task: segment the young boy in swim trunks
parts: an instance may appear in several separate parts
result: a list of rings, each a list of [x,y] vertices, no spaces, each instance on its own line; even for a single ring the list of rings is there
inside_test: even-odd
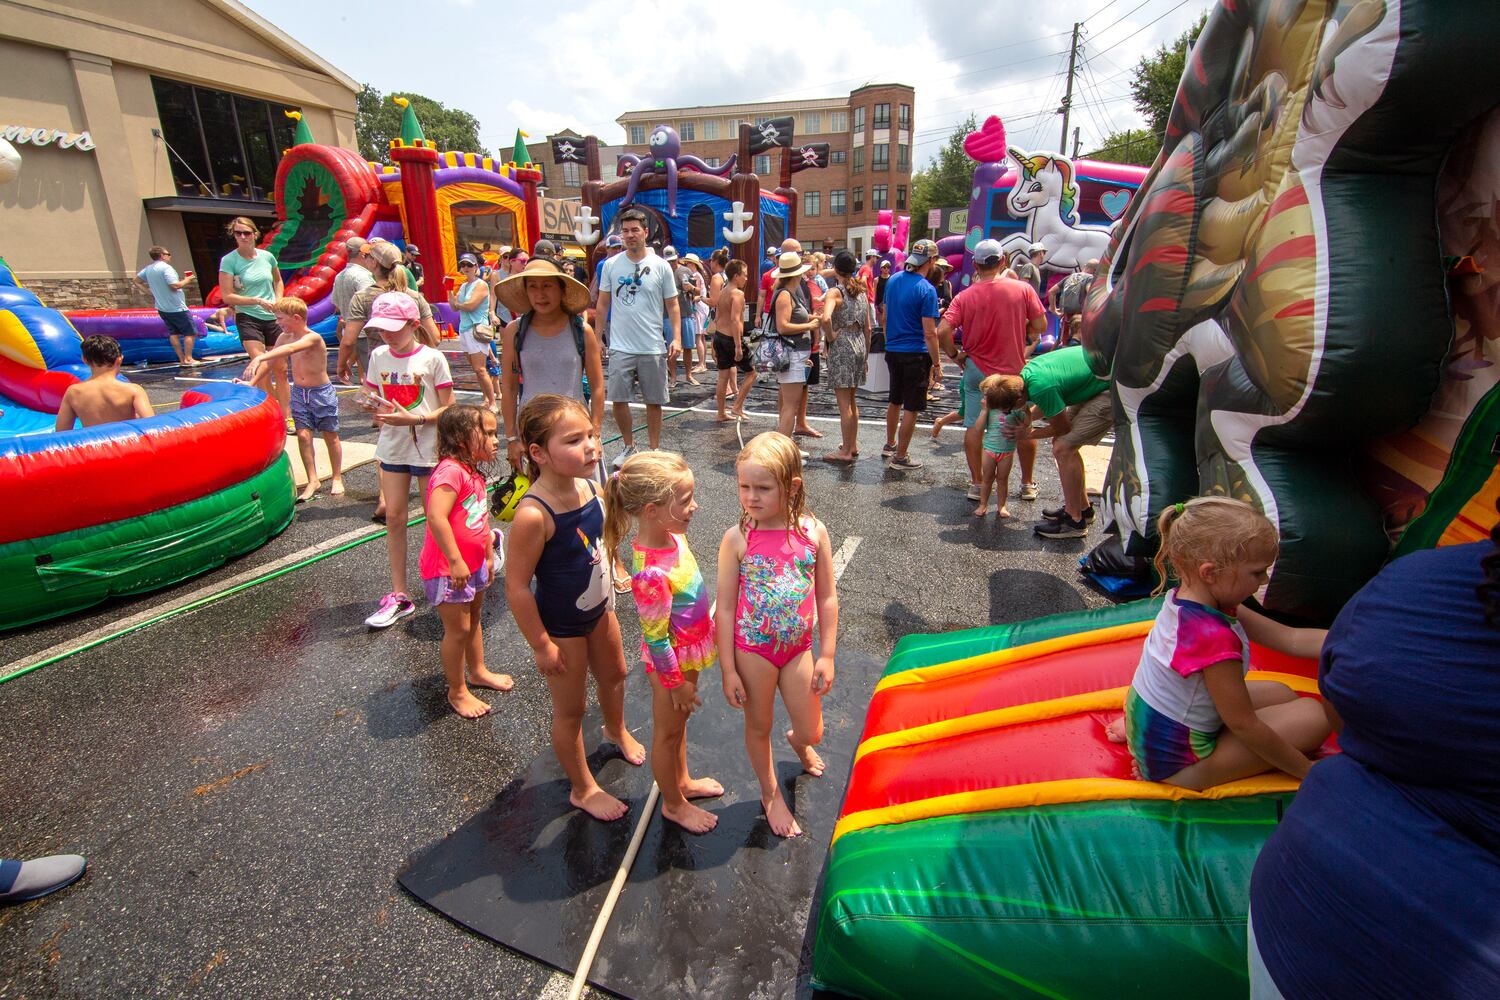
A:
[[[90,367],[91,375],[88,380],[71,385],[63,394],[54,430],[63,431],[74,429],[75,422],[87,427],[137,418],[147,418],[156,415],[144,388],[121,380],[122,355],[118,342],[109,337],[96,335],[83,340],[81,347],[82,360]]]
[[[277,300],[272,310],[282,330],[274,348],[251,359],[244,372],[243,379],[264,389],[270,370],[268,362],[290,357],[292,381],[290,396],[292,418],[307,482],[297,502],[310,501],[320,488],[313,443],[313,432],[321,432],[327,448],[332,474],[331,495],[339,496],[345,493],[341,474],[342,456],[339,434],[338,398],[328,374],[327,346],[322,336],[307,327],[307,307],[301,299],[288,296]]]

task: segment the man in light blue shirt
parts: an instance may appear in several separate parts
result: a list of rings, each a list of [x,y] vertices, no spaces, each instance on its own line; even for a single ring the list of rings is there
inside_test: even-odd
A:
[[[150,289],[160,317],[168,330],[169,342],[181,365],[194,366],[199,364],[192,355],[197,332],[182,291],[195,277],[190,269],[180,278],[170,262],[172,252],[156,244],[148,250],[152,263],[135,275],[135,282]]]
[[[628,208],[620,213],[620,234],[626,251],[606,260],[599,273],[599,301],[596,313],[600,336],[610,344],[606,389],[625,449],[611,463],[617,469],[635,449],[629,400],[637,383],[646,409],[649,448],[659,449],[663,406],[668,400],[668,369],[680,352],[682,318],[677,285],[670,266],[647,247],[648,219],[642,209]],[[664,343],[662,317],[666,316],[670,338]]]

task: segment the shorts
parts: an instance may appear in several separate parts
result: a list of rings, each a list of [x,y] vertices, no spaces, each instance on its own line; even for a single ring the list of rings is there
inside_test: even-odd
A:
[[[309,387],[293,385],[290,390],[290,409],[295,428],[299,430],[307,429],[319,432],[338,434],[339,420],[337,394],[331,381],[320,385]]]
[[[477,354],[488,355],[490,351],[490,341],[482,340],[474,336],[471,328],[459,332],[457,339],[461,350],[467,356]],[[488,324],[484,324],[485,328],[493,330]]]
[[[1078,448],[1098,443],[1113,426],[1114,414],[1110,393],[1105,389],[1084,403],[1069,408],[1067,412],[1072,424],[1068,432],[1055,439]]]
[[[1133,686],[1127,694],[1125,707],[1127,739],[1138,777],[1150,781],[1164,781],[1187,767],[1208,757],[1215,749],[1218,733],[1199,732],[1159,712],[1139,697]]]
[[[667,382],[667,366],[665,354],[636,354],[614,350],[610,355],[606,383],[606,397],[613,402],[627,402],[632,398],[635,385],[639,385],[642,402],[648,405],[665,405],[669,400]]]
[[[485,591],[491,582],[488,558],[471,574],[464,587],[457,590],[453,589],[451,579],[447,576],[431,579],[424,578],[423,583],[428,603],[435,606],[443,603],[466,604],[471,602]]]
[[[274,345],[282,330],[278,321],[274,319],[263,319],[243,313],[235,313],[235,325],[242,345],[257,341],[263,345]]]
[[[715,333],[712,340],[716,366],[721,372],[734,368],[743,374],[753,370],[750,346],[742,343],[741,358],[737,362],[734,357],[734,340],[730,336],[719,333]]]
[[[790,350],[791,362],[787,370],[777,374],[777,380],[779,384],[807,384],[808,372],[808,363],[811,356],[810,351]]]
[[[191,314],[187,311],[163,312],[158,310],[159,316],[168,329],[170,336],[193,337],[198,335],[192,321]]]
[[[422,466],[388,463],[380,460],[379,467],[382,471],[398,474],[406,474],[420,478],[426,478],[431,476],[434,466]]]
[[[821,352],[811,354],[810,363],[807,370],[806,383],[810,386],[819,384],[821,380]]]
[[[888,402],[890,406],[900,406],[908,412],[923,412],[926,408],[932,361],[927,352],[885,352],[885,360],[889,374],[890,384]]]
[[[963,427],[968,428],[973,426],[982,409],[983,399],[979,384],[986,376],[978,367],[971,358],[966,358],[960,385],[960,410]]]
[[[691,349],[696,340],[697,321],[695,316],[686,313],[681,316],[680,327],[680,344],[686,349]],[[671,344],[671,323],[669,318],[663,323],[663,338],[665,343]]]

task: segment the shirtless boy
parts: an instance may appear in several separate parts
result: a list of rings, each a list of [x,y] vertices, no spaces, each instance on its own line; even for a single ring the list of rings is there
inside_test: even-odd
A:
[[[92,371],[89,379],[70,386],[65,392],[58,412],[55,431],[72,430],[76,421],[86,427],[132,419],[152,417],[156,414],[143,387],[119,380],[123,357],[119,345],[113,338],[97,335],[86,338],[81,345],[82,358]]]
[[[301,299],[287,296],[277,299],[272,310],[282,330],[274,348],[251,359],[243,374],[243,381],[262,387],[271,370],[268,362],[290,357],[292,383],[290,397],[292,418],[307,482],[298,499],[299,503],[311,500],[321,486],[317,471],[313,441],[314,432],[321,432],[326,445],[332,472],[330,495],[339,496],[345,493],[341,472],[342,455],[340,442],[337,395],[328,374],[327,346],[322,336],[307,327],[307,306]]]

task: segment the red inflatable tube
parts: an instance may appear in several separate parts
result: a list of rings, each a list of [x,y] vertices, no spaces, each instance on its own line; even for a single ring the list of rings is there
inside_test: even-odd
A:
[[[68,387],[80,380],[70,373],[29,367],[6,357],[0,357],[0,393],[31,409],[54,413],[58,412],[62,397]]]
[[[0,519],[0,544],[50,535],[143,515],[223,490],[262,472],[283,452],[286,434],[283,419],[275,399],[265,398],[257,404],[210,421],[184,427],[152,428],[123,439],[0,457],[0,507],[7,515]],[[196,392],[184,395],[184,407],[197,404]]]

